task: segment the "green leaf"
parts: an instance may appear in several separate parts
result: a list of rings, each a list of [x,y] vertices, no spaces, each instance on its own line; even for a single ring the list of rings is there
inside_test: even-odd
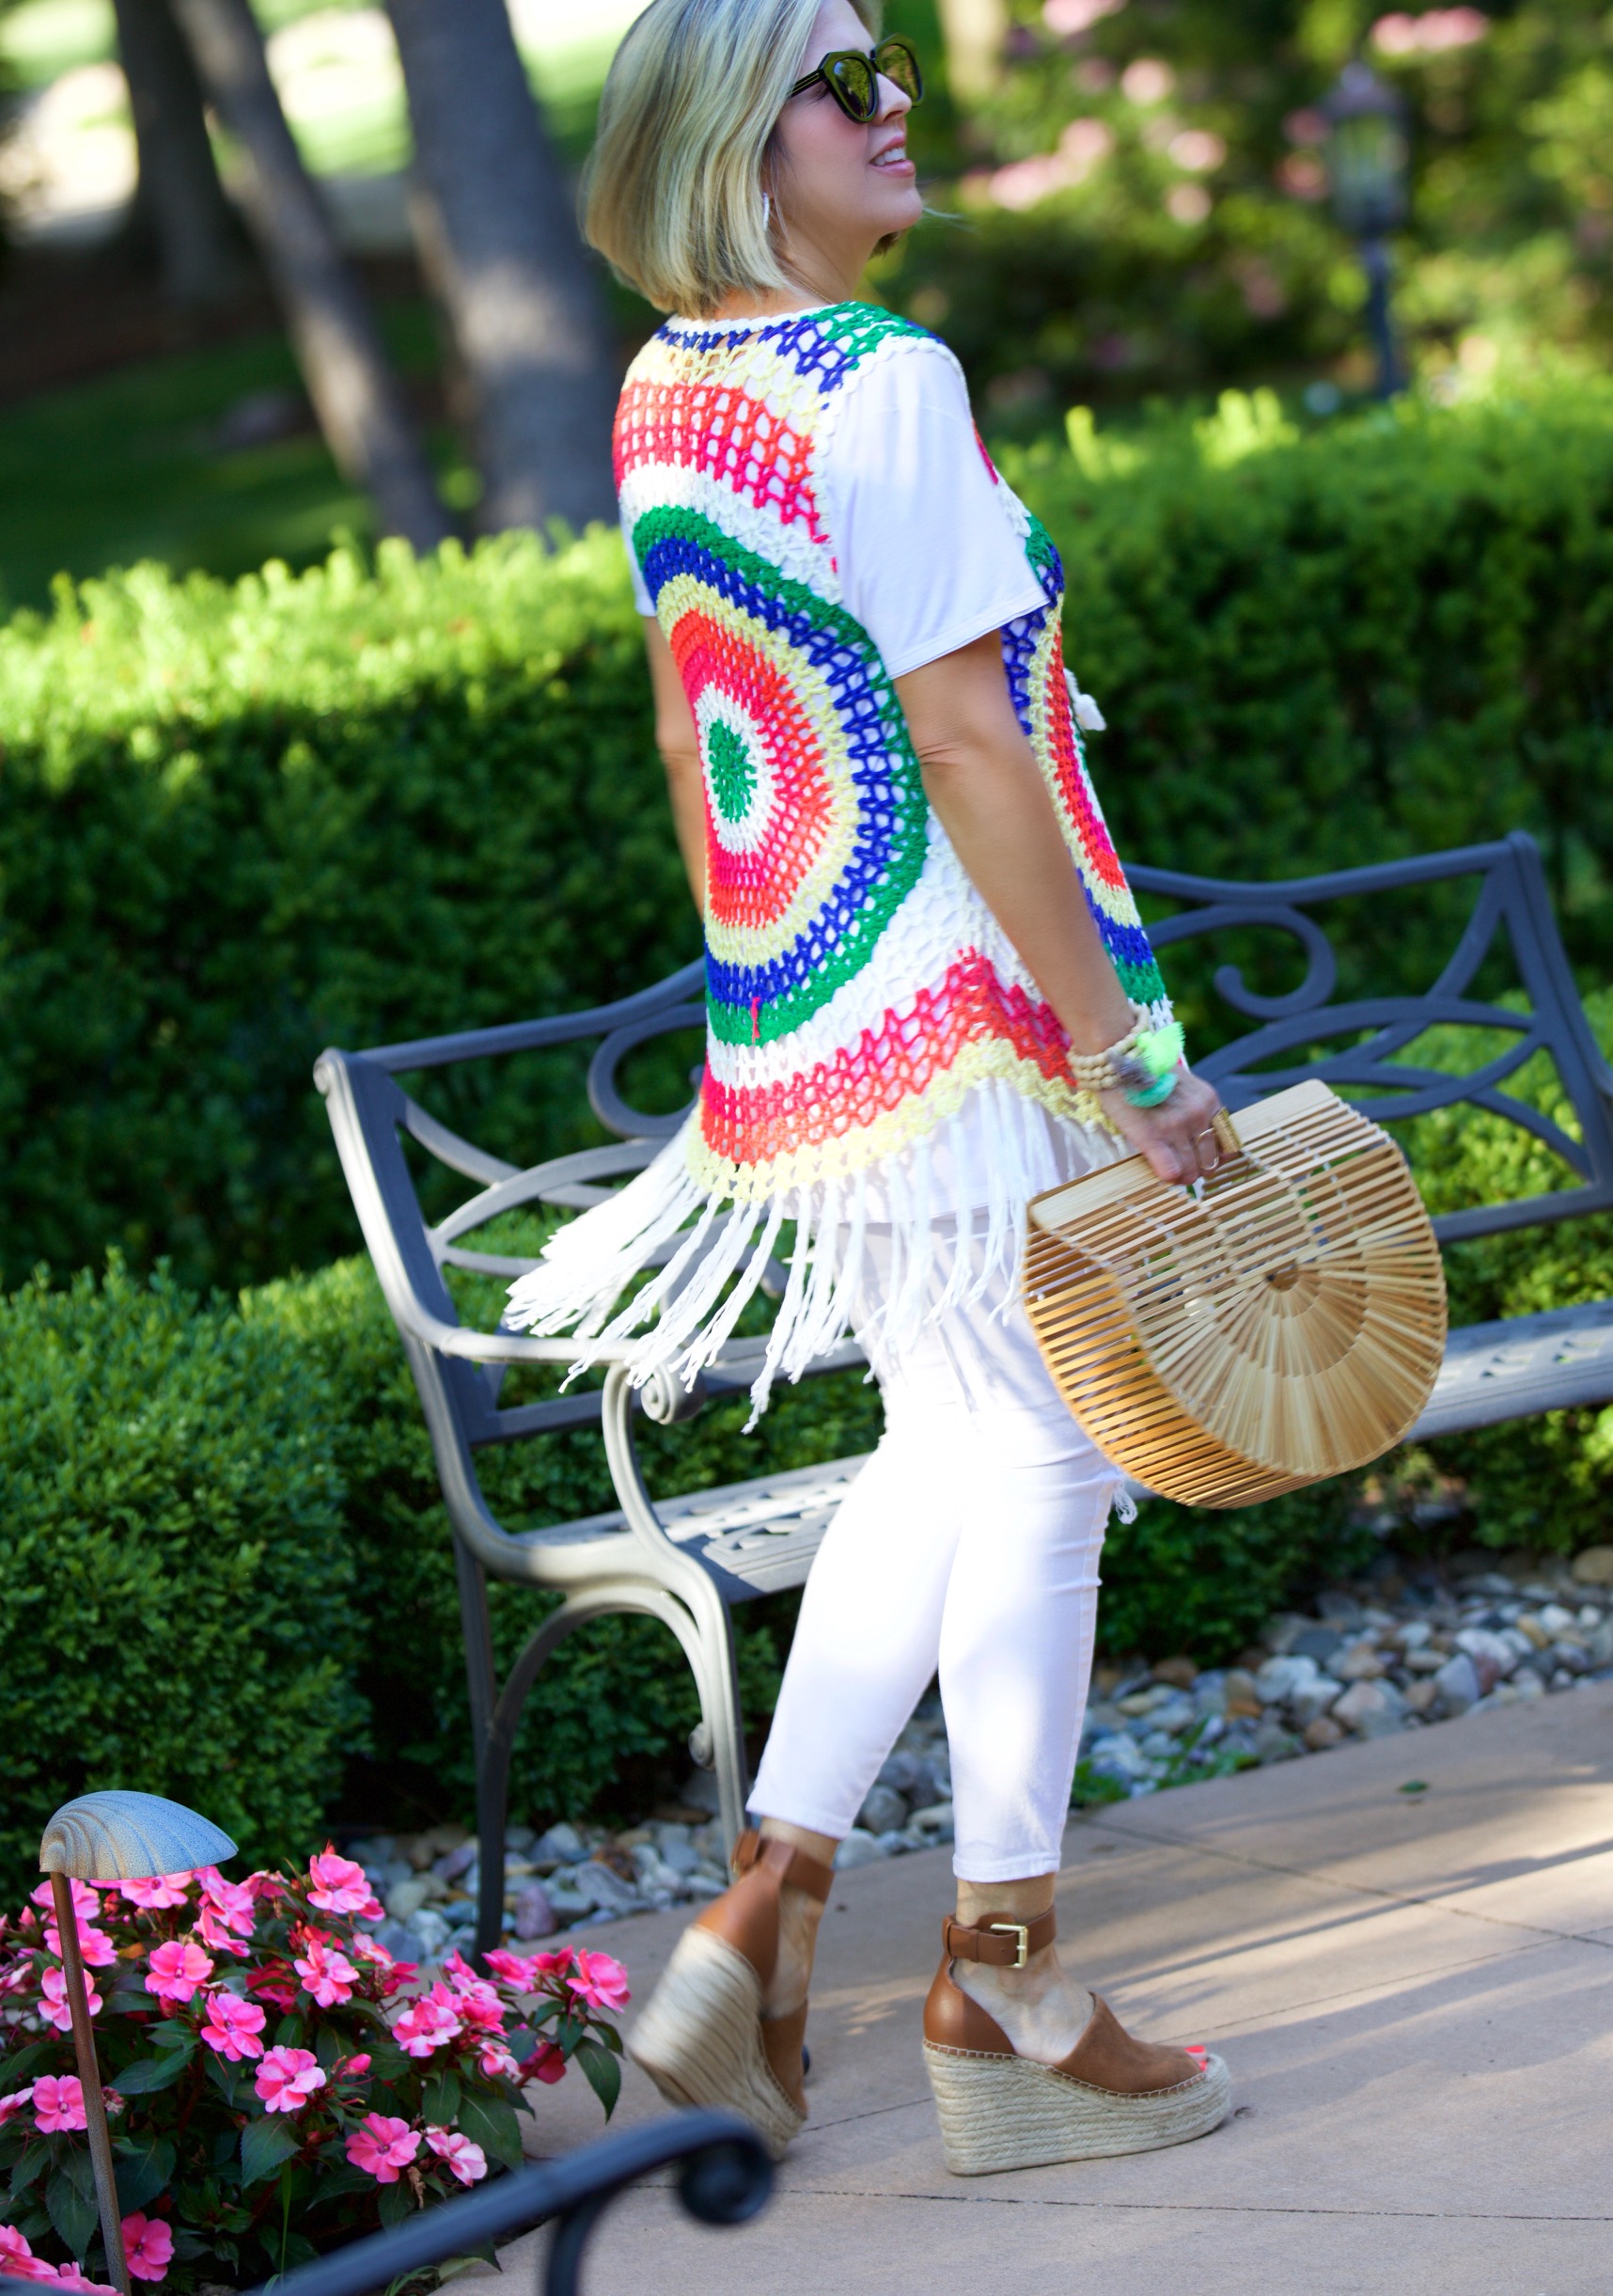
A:
[[[384,2228],[391,2229],[402,2223],[412,2210],[413,2196],[410,2187],[400,2178],[396,2184],[382,2187],[379,2194],[378,2211],[381,2224]]]
[[[166,2138],[148,2131],[118,2147],[114,2163],[119,2210],[124,2214],[142,2208],[164,2190],[173,2173],[177,2154],[173,2143]]]
[[[70,2155],[66,2163],[53,2175],[46,2188],[45,2202],[51,2224],[75,2260],[83,2261],[97,2229],[97,2214],[92,2183],[87,2194],[71,2172],[73,2156]],[[87,2163],[87,2152],[83,2156]]]
[[[290,2012],[282,2017],[276,2028],[274,2041],[275,2046],[300,2046],[304,2045],[305,2019],[300,2013]]]
[[[52,2160],[49,2148],[41,2144],[34,2143],[27,2146],[13,2166],[10,2178],[10,2191],[14,2199],[41,2175]]]
[[[458,2117],[459,2130],[482,2148],[486,2155],[510,2169],[520,2168],[524,2160],[519,2127],[512,2108],[501,2099],[488,2099],[472,2094],[463,2096]]]
[[[314,2052],[321,2067],[328,2073],[340,2057],[351,2052],[351,2045],[345,2037],[329,2023],[321,2023],[314,2038]]]
[[[194,2051],[188,2051],[149,2058],[136,2059],[113,2078],[112,2084],[122,2096],[149,2095],[169,2087],[180,2079],[188,2067]]]
[[[421,2103],[421,2118],[431,2124],[441,2126],[452,2125],[460,2108],[462,2092],[460,2079],[450,2067],[436,2074],[424,2087]]]
[[[580,2066],[601,2101],[607,2118],[611,2115],[619,2097],[621,2084],[621,2068],[617,2057],[591,2036],[580,2043],[575,2052],[575,2062]]]
[[[0,2096],[9,2094],[23,2085],[56,2053],[56,2044],[42,2040],[33,2042],[0,2060]]]
[[[242,2184],[244,2189],[274,2175],[300,2147],[300,2139],[288,2115],[265,2115],[245,2124],[241,2136]]]

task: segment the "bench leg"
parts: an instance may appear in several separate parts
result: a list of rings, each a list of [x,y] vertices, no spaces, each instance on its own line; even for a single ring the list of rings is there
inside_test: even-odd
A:
[[[747,1783],[736,1667],[726,1609],[708,1583],[710,1616],[695,1617],[681,1596],[641,1580],[603,1581],[571,1596],[531,1636],[493,1700],[485,1727],[476,1737],[479,1875],[476,1951],[479,1957],[499,1942],[504,1914],[504,1836],[514,1740],[525,1702],[544,1665],[568,1634],[595,1616],[626,1612],[653,1616],[675,1634],[695,1676],[704,1724],[711,1735],[717,1769],[725,1835],[729,1850],[743,1825]],[[489,1644],[488,1680],[493,1679]]]

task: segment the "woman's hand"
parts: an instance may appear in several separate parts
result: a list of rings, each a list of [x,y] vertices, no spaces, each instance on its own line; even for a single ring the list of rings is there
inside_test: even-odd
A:
[[[1156,1176],[1164,1183],[1188,1185],[1214,1172],[1222,1158],[1213,1122],[1222,1104],[1214,1087],[1193,1074],[1184,1063],[1179,1067],[1177,1085],[1167,1099],[1152,1109],[1137,1108],[1120,1090],[1100,1094],[1100,1105],[1131,1151],[1143,1155]]]

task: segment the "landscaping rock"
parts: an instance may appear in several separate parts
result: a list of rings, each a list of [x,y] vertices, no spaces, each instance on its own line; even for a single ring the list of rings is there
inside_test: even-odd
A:
[[[1481,1693],[1477,1669],[1471,1657],[1465,1651],[1458,1653],[1446,1662],[1433,1677],[1440,1710],[1448,1717],[1460,1716],[1476,1705]]]
[[[1301,1735],[1306,1747],[1312,1752],[1323,1751],[1341,1742],[1347,1734],[1329,1714],[1319,1714],[1306,1725]]]
[[[1613,1588],[1613,1544],[1602,1544],[1584,1549],[1574,1557],[1572,1566],[1572,1578],[1581,1585]]]
[[[411,1926],[431,1894],[428,1879],[423,1876],[413,1876],[408,1879],[398,1883],[388,1891],[385,1899],[386,1911],[392,1920]]]
[[[587,1856],[587,1848],[574,1827],[563,1821],[549,1828],[533,1845],[531,1854],[535,1864],[571,1864],[579,1863]]]
[[[882,1860],[887,1853],[875,1836],[865,1829],[853,1828],[839,1845],[835,1860],[835,1869],[844,1871]]]
[[[857,1826],[875,1835],[900,1829],[907,1822],[908,1803],[901,1793],[887,1785],[876,1784],[869,1791],[858,1815]]]
[[[531,1942],[555,1934],[560,1924],[543,1882],[535,1879],[525,1883],[514,1893],[513,1927],[515,1938],[524,1942]]]
[[[1336,1722],[1363,1736],[1382,1735],[1388,1728],[1398,1727],[1403,1708],[1403,1702],[1390,1685],[1379,1680],[1356,1679],[1340,1696],[1330,1710]]]

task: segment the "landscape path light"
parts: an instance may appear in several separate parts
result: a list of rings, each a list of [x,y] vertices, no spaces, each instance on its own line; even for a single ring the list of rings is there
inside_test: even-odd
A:
[[[1351,60],[1320,107],[1328,124],[1327,161],[1333,208],[1340,227],[1357,241],[1368,287],[1367,317],[1378,362],[1378,394],[1386,399],[1401,387],[1402,379],[1391,322],[1388,235],[1405,220],[1408,204],[1408,151],[1403,103],[1398,92],[1380,79],[1362,60]]]
[[[62,1806],[48,1822],[40,1844],[39,1869],[49,1877],[82,2090],[108,2276],[123,2296],[131,2296],[131,2283],[122,2241],[120,2213],[73,1897],[74,1882],[102,1886],[213,1865],[235,1852],[236,1846],[222,1831],[181,1804],[142,1792],[110,1790],[85,1796]]]

